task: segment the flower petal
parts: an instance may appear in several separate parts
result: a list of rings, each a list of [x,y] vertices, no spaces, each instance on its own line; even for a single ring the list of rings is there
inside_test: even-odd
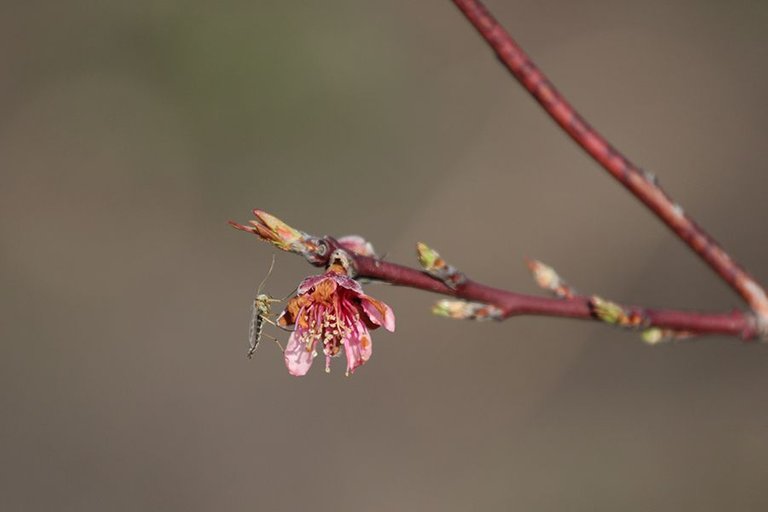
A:
[[[302,295],[306,293],[311,289],[324,280],[329,278],[324,274],[320,275],[310,276],[304,279],[301,283],[297,289],[297,295]]]
[[[290,336],[284,354],[285,363],[290,374],[294,376],[304,376],[309,370],[312,364],[315,353],[314,346],[314,341],[311,346],[307,350],[307,344],[301,340],[301,334],[306,330],[297,328]]]
[[[360,297],[361,306],[371,322],[378,326],[382,326],[390,332],[394,332],[395,328],[395,317],[392,309],[386,304],[366,295]]]
[[[348,277],[344,275],[333,273],[331,273],[326,275],[334,280],[336,284],[342,287],[352,291],[358,294],[363,295],[363,290],[359,283],[353,279]]]
[[[368,330],[362,322],[358,322],[355,326],[350,334],[346,339],[344,344],[347,361],[347,375],[354,373],[355,369],[362,365],[369,360],[372,354],[372,344],[370,335]]]
[[[371,243],[366,240],[362,237],[357,235],[347,235],[337,239],[337,241],[343,248],[355,254],[370,257],[376,257],[375,251]]]

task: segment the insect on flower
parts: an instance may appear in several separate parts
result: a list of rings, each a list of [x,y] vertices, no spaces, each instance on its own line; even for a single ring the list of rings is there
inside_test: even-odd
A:
[[[271,304],[281,302],[285,299],[276,299],[266,294],[262,293],[262,288],[271,274],[274,267],[275,259],[273,255],[271,264],[267,274],[259,285],[251,307],[251,318],[249,332],[249,349],[247,355],[248,359],[251,359],[263,335],[264,322],[277,326],[272,318]],[[274,340],[278,345],[283,350],[277,338],[267,335],[266,336]]]

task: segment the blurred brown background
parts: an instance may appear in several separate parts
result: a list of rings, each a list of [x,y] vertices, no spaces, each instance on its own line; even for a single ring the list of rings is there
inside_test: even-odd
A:
[[[391,260],[415,264],[413,243],[424,239],[478,280],[536,293],[522,259],[531,255],[552,264],[579,289],[647,305],[725,310],[741,306],[737,298],[640,206],[567,139],[503,70],[449,1],[279,1],[4,2],[0,10],[0,334],[0,509],[12,511],[471,510],[768,510],[768,348],[717,338],[651,349],[629,333],[581,322],[524,317],[500,324],[463,323],[432,317],[428,294],[381,285],[367,290],[396,308],[398,332],[376,332],[373,360],[348,379],[339,360],[329,376],[319,363],[305,379],[290,378],[275,345],[266,340],[253,361],[245,360],[249,303],[269,264],[271,248],[225,226],[226,219],[246,220],[257,205],[312,233],[364,234]],[[768,4],[760,1],[496,1],[488,4],[575,105],[637,163],[656,172],[669,192],[763,282],[767,282],[765,139],[768,134]],[[280,254],[267,291],[282,296],[312,269],[294,256]]]

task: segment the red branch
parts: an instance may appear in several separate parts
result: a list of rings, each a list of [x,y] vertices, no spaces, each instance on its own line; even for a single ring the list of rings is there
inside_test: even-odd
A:
[[[610,322],[600,316],[590,298],[578,295],[566,298],[550,298],[521,294],[484,285],[462,276],[461,280],[448,280],[449,286],[442,280],[423,271],[354,252],[331,237],[317,238],[292,228],[276,218],[260,210],[253,210],[257,218],[244,225],[232,221],[228,222],[234,228],[251,233],[287,251],[302,254],[313,266],[328,267],[340,254],[344,256],[343,266],[356,278],[366,278],[455,297],[466,301],[494,306],[501,313],[494,318],[503,319],[522,314],[584,319]],[[744,340],[753,340],[760,334],[754,316],[738,311],[727,313],[706,313],[687,311],[650,309],[611,303],[611,305],[620,308],[625,316],[637,319],[637,323],[623,326],[639,329],[654,327],[687,334],[720,334],[740,337]]]
[[[762,287],[748,274],[708,235],[683,212],[682,208],[670,199],[651,176],[634,165],[586,122],[560,94],[511,37],[496,21],[478,0],[453,0],[509,70],[570,137],[655,214],[747,302],[753,312],[707,313],[688,311],[652,309],[617,304],[594,297],[574,296],[562,298],[550,298],[526,295],[491,287],[472,281],[442,261],[435,252],[424,246],[419,256],[433,267],[430,272],[438,277],[416,269],[365,256],[371,248],[355,252],[343,248],[332,237],[317,238],[292,228],[276,218],[260,210],[254,210],[257,219],[246,226],[230,221],[234,227],[254,234],[284,250],[301,254],[315,266],[326,266],[338,249],[343,249],[356,276],[433,292],[497,308],[493,317],[502,319],[524,314],[595,320],[637,329],[655,327],[678,335],[701,334],[723,334],[750,340],[768,336],[768,299]],[[458,279],[449,280],[438,278],[447,271],[452,271]]]
[[[518,315],[537,315],[592,320],[598,320],[594,315],[587,297],[579,296],[563,299],[533,296],[504,290],[484,285],[468,279],[455,289],[419,270],[405,266],[347,252],[355,267],[358,277],[375,279],[395,285],[403,286],[488,304],[498,307],[503,313],[503,319]],[[646,323],[640,327],[656,327],[699,334],[719,334],[739,337],[744,340],[754,340],[758,334],[753,316],[740,311],[713,314],[689,311],[653,309],[621,305],[624,310],[645,319]],[[318,266],[326,265],[333,250],[341,248],[334,239],[328,237],[323,240],[329,247],[324,256],[313,263]]]
[[[484,318],[504,319],[524,314],[596,320],[628,328],[643,329],[654,327],[669,331],[674,336],[698,334],[721,334],[740,337],[745,340],[753,340],[761,334],[758,323],[753,315],[738,311],[727,313],[705,313],[688,311],[648,309],[636,306],[625,306],[593,297],[589,298],[577,295],[563,298],[550,298],[527,295],[495,288],[478,283],[461,274],[461,279],[455,279],[432,270],[423,271],[379,259],[373,255],[372,247],[363,240],[359,247],[341,244],[332,237],[318,238],[290,227],[279,219],[257,208],[254,212],[256,219],[245,225],[229,221],[234,228],[251,233],[283,250],[303,255],[311,265],[325,267],[340,263],[354,278],[366,278],[455,297],[463,300],[470,304],[490,305],[496,310]],[[435,251],[423,245],[419,257],[425,257],[424,265],[432,257],[440,259]],[[442,268],[454,268],[442,262]]]
[[[657,216],[743,298],[757,316],[762,328],[768,327],[768,298],[763,288],[719,246],[717,242],[683,212],[682,208],[661,189],[651,175],[642,171],[609,143],[604,137],[588,124],[558,91],[502,26],[497,22],[479,0],[452,0],[495,52],[500,60],[521,84],[572,139]],[[565,316],[578,316],[585,313],[583,303],[580,308],[574,305],[569,311],[577,314]],[[733,316],[720,317],[722,327],[732,326]],[[674,319],[664,316],[665,320],[674,323]]]

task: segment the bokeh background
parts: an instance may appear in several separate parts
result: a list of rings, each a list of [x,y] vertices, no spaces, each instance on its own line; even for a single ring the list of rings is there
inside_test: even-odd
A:
[[[491,325],[451,321],[428,314],[434,296],[397,287],[370,286],[368,291],[396,308],[397,333],[376,332],[372,361],[348,379],[339,360],[329,376],[319,363],[305,379],[289,377],[276,346],[265,340],[253,361],[245,360],[249,304],[274,251],[254,238],[226,227],[226,219],[247,220],[252,207],[264,208],[309,233],[366,235],[389,260],[414,264],[414,242],[426,240],[476,279],[536,294],[522,258],[536,257],[552,264],[580,290],[646,305],[723,310],[740,307],[739,299],[641,207],[566,138],[504,71],[450,1],[324,1],[134,1],[5,1],[0,8],[0,407],[0,509],[21,511],[472,510],[725,510],[768,510],[768,348],[717,337],[661,347],[647,347],[635,335],[584,322],[526,317]],[[764,283],[768,281],[766,138],[768,134],[768,6],[765,2],[497,0],[488,4],[575,105],[637,163],[657,173],[667,190]],[[267,291],[281,297],[313,269],[294,256],[279,254]]]

